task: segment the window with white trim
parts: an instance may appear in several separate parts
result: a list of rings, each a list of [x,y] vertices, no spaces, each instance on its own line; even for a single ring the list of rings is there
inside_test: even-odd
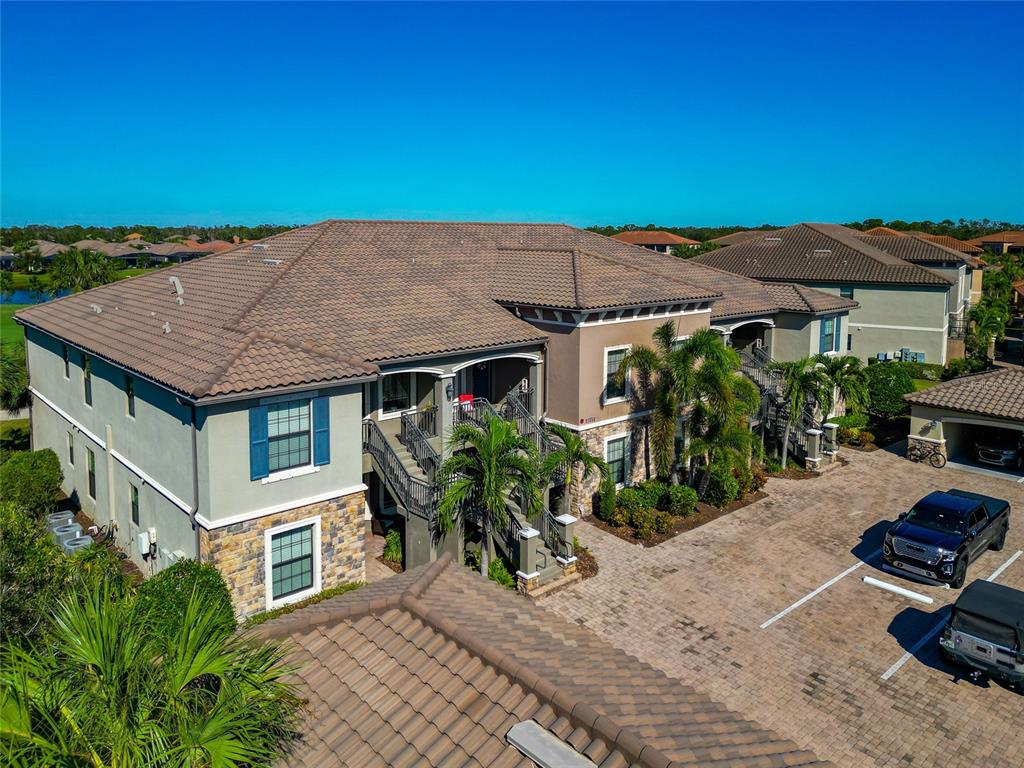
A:
[[[412,407],[413,387],[413,373],[399,373],[385,376],[381,378],[381,400],[382,414],[392,414],[407,410]]]
[[[608,466],[609,474],[617,486],[625,485],[627,480],[627,436],[608,439],[605,444],[605,460]]]
[[[86,448],[87,458],[88,493],[91,500],[96,500],[96,469],[95,454],[92,449]]]
[[[139,526],[140,522],[139,491],[138,487],[134,484],[130,482],[130,502],[131,520],[134,525]]]
[[[82,357],[83,384],[84,392],[84,401],[86,405],[92,407],[92,389],[91,360],[87,355],[83,354]]]
[[[271,599],[276,601],[312,589],[314,585],[315,556],[314,551],[314,525],[310,524],[271,535],[270,542],[271,572]]]
[[[625,358],[628,347],[605,349],[605,403],[616,402],[626,399],[628,390],[628,375],[624,377],[621,383],[616,382],[616,378]]]
[[[267,414],[269,470],[272,473],[311,464],[311,434],[310,399],[298,399],[267,405]]]
[[[63,343],[62,348],[62,357],[64,369],[64,375],[65,379],[70,379],[70,366],[69,349],[67,345]]]
[[[75,463],[74,446],[74,438],[72,432],[68,431],[67,434],[67,450],[68,464],[73,467]]]

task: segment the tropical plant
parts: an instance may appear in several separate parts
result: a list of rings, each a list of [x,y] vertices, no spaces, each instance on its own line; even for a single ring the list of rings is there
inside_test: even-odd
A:
[[[192,592],[183,620],[170,637],[150,631],[137,600],[119,596],[104,582],[96,582],[77,595],[69,594],[56,607],[46,642],[27,648],[4,645],[0,667],[0,703],[3,712],[0,745],[9,764],[80,766],[119,768],[158,766],[221,766],[225,768],[269,766],[279,759],[296,732],[301,701],[286,678],[290,670],[283,664],[284,650],[236,632],[198,592]]]
[[[819,354],[814,357],[814,361],[829,385],[834,399],[838,398],[844,402],[847,412],[856,413],[866,408],[868,404],[867,382],[861,361],[853,355],[837,356]],[[828,417],[830,413],[822,413],[822,417]]]
[[[561,467],[566,468],[565,491],[562,496],[563,513],[571,513],[572,508],[571,499],[577,467],[581,468],[580,480],[585,484],[595,472],[602,478],[608,475],[608,468],[604,460],[592,454],[578,433],[560,424],[549,424],[546,429],[557,439],[561,447],[549,452],[542,463],[541,476],[547,481]]]
[[[0,408],[11,414],[15,414],[29,405],[30,401],[27,370],[24,347],[20,344],[8,344],[3,347],[0,356]]]
[[[972,309],[969,315],[972,325],[972,334],[977,337],[979,351],[989,360],[994,359],[994,346],[996,342],[1004,338],[1006,326],[1010,319],[1008,308],[1006,302],[994,301],[986,296],[979,305]]]
[[[504,588],[510,590],[515,588],[515,580],[510,573],[504,562],[499,556],[489,562],[487,574],[488,579],[498,584]]]
[[[538,512],[543,502],[539,480],[541,476],[534,442],[520,435],[513,423],[492,415],[487,417],[482,428],[466,423],[455,425],[450,438],[452,454],[441,466],[438,482],[443,490],[438,506],[437,525],[440,534],[450,533],[458,521],[468,516],[479,520],[482,535],[480,566],[481,575],[488,574],[490,541],[493,532],[507,526],[509,497],[516,494],[524,501],[531,514]]]
[[[14,246],[12,250],[16,257],[14,263],[15,270],[25,273],[33,273],[41,271],[46,266],[39,249],[33,241],[24,241]]]
[[[789,438],[794,424],[809,403],[817,403],[825,414],[831,409],[832,397],[830,384],[812,358],[806,357],[791,361],[772,361],[767,368],[779,372],[783,400],[788,407],[788,411],[783,441],[782,458],[782,465],[787,467]]]
[[[54,293],[64,290],[74,293],[112,282],[115,278],[119,263],[102,253],[86,249],[70,248],[54,257],[51,267],[51,289]]]
[[[395,563],[400,565],[402,563],[403,555],[402,541],[400,532],[396,529],[392,529],[386,534],[383,555],[384,561]]]
[[[12,274],[8,271],[4,270],[0,270],[0,292],[3,296],[4,300],[8,299],[10,295],[14,290],[14,279]]]

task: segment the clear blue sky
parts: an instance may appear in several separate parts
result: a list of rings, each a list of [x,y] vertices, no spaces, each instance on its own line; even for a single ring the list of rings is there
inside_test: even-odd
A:
[[[879,218],[973,218],[1024,220],[1024,60],[1014,46],[1024,33],[1024,4],[896,4],[418,5],[117,3],[68,5],[2,3],[2,219],[4,224],[275,223],[307,222],[333,216],[699,225]]]

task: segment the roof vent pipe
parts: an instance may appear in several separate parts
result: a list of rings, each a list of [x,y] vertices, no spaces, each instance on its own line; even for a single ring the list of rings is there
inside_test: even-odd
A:
[[[162,330],[164,334],[169,334],[171,331],[171,327],[169,322],[165,322],[162,327]]]
[[[90,306],[91,311],[95,313],[95,314],[99,314],[103,311],[102,310],[101,306],[95,303],[91,303]]]

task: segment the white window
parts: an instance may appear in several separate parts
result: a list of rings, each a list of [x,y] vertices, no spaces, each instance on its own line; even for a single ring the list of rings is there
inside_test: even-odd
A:
[[[268,610],[275,607],[304,599],[319,592],[321,588],[320,557],[320,535],[321,525],[320,516],[268,529],[265,533],[265,561],[266,605]]]
[[[618,488],[629,484],[630,478],[628,434],[613,435],[605,439],[605,460],[608,466],[610,476]]]
[[[311,464],[310,399],[300,399],[270,404],[267,407],[269,472],[274,473]]]
[[[621,384],[616,381],[618,372],[629,349],[629,345],[605,348],[604,367],[604,404],[624,402],[629,397],[629,380],[628,371]]]
[[[415,373],[407,372],[383,376],[380,381],[381,417],[396,416],[405,411],[410,410],[413,406],[415,395]]]
[[[68,464],[73,467],[75,463],[74,448],[74,440],[72,432],[68,431],[67,434],[67,450]]]

